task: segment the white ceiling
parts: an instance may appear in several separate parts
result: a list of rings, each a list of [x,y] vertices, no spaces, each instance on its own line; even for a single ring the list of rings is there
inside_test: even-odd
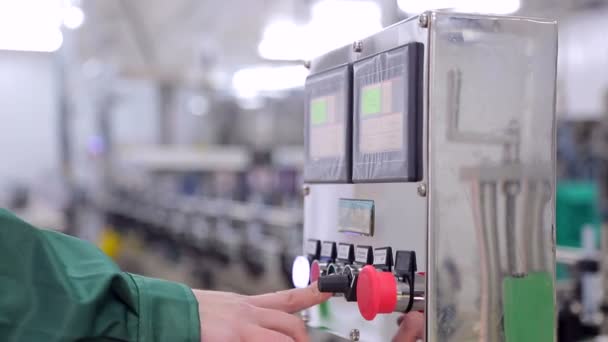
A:
[[[79,29],[76,40],[81,61],[94,58],[122,68],[153,70],[166,74],[189,74],[214,70],[226,75],[243,66],[261,62],[256,51],[265,24],[273,18],[280,16],[306,20],[312,0],[102,0],[89,0],[82,3],[87,19],[84,26]],[[525,15],[561,18],[576,9],[608,3],[608,0],[522,0],[521,14]],[[395,0],[377,0],[383,9],[384,24],[388,25],[403,18],[404,14],[398,12]]]

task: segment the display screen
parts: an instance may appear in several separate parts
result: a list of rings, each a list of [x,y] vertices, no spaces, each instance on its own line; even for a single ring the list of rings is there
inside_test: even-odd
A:
[[[415,181],[420,179],[422,170],[422,95],[423,47],[422,43],[410,43],[403,46],[380,53],[358,61],[353,66],[353,160],[352,179],[354,183],[373,182],[384,182]]]
[[[308,76],[305,84],[306,98],[306,105],[304,137],[306,158],[304,169],[304,181],[312,183],[345,183],[351,181],[352,139],[352,67],[348,65],[343,65],[314,74]]]
[[[340,199],[339,204],[339,231],[355,233],[369,236],[373,236],[374,230],[374,201],[370,200],[346,199]]]
[[[310,144],[309,151],[311,159],[336,158],[344,156],[344,123],[341,116],[337,114],[342,110],[339,108],[340,104],[339,98],[341,94],[334,94],[311,99],[310,105]]]
[[[398,151],[402,149],[403,143],[403,101],[399,101],[393,94],[399,94],[403,91],[402,78],[396,78],[365,86],[361,90],[360,102],[361,124],[360,128],[359,151],[365,153],[372,153]]]
[[[318,98],[311,101],[311,107],[310,105],[311,111],[310,115],[311,117],[311,125],[317,125],[324,124],[328,122],[328,102],[335,97],[321,97],[323,98]]]

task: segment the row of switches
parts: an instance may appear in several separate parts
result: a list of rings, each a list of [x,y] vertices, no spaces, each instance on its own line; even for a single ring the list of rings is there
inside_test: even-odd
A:
[[[415,279],[417,270],[415,252],[411,251],[397,251],[393,259],[392,247],[373,248],[366,246],[309,239],[306,246],[306,257],[298,257],[294,263],[292,274],[296,287],[302,287],[312,282],[316,282],[320,291],[344,297],[346,301],[357,302],[360,312],[365,319],[371,320],[379,313],[389,313],[395,311],[408,311],[412,309],[414,294],[416,290]],[[416,303],[418,308],[425,303]]]

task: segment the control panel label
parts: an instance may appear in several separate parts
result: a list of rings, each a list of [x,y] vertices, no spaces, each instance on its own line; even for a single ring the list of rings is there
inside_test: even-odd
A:
[[[318,240],[308,240],[306,247],[306,253],[309,255],[313,255],[313,256],[317,254],[317,252]]]
[[[356,262],[366,264],[368,260],[369,248],[370,247],[364,246],[358,246],[355,251],[355,260]]]
[[[352,245],[346,244],[340,244],[338,247],[338,256],[337,254],[338,259],[347,260],[349,259],[349,255],[350,249]]]
[[[387,249],[378,249],[374,250],[374,265],[379,264],[383,265],[386,264],[387,256]]]
[[[330,258],[333,257],[334,249],[334,243],[332,242],[324,242],[322,243],[321,252],[321,256],[324,257]]]
[[[370,200],[350,199],[339,199],[339,232],[346,232],[355,233],[368,236],[373,236],[374,230],[374,201]]]

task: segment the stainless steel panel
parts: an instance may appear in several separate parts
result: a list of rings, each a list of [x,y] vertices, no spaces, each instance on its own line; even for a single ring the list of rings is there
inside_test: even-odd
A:
[[[420,25],[417,16],[361,41],[361,53],[348,46],[329,53],[312,61],[311,71],[316,72],[373,55],[412,42],[421,42],[425,45],[423,111],[423,180],[417,183],[310,185],[310,192],[305,201],[305,240],[310,238],[417,251],[419,269],[426,270],[426,341],[500,341],[505,339],[505,313],[508,309],[503,302],[505,279],[524,279],[529,274],[540,272],[547,275],[546,291],[552,291],[554,282],[555,162],[555,92],[557,31],[555,22],[533,19],[432,12],[428,14],[428,25]],[[389,341],[397,330],[396,314],[378,316],[372,323],[362,319],[355,303],[347,303],[341,298],[332,298],[325,316],[317,308],[310,310],[310,324],[348,338],[351,329],[359,329],[362,341]],[[372,237],[350,235],[338,232],[337,215],[339,198],[373,199],[376,203],[376,235]],[[421,197],[416,189],[424,183],[427,188],[427,197]]]
[[[554,115],[557,39],[555,22],[529,19],[432,13],[430,17],[429,132],[429,252],[427,280],[427,341],[499,341],[505,339],[505,314],[510,308],[503,301],[503,284],[508,277],[523,277],[532,272],[545,272],[554,283],[554,253],[555,123]],[[546,291],[554,291],[550,283]]]
[[[391,246],[395,250],[416,250],[417,264],[420,271],[426,271],[426,253],[427,201],[425,197],[419,196],[416,183],[383,183],[381,184],[324,184],[310,185],[310,192],[305,199],[305,239],[310,238],[377,247]],[[351,329],[358,328],[361,334],[362,341],[389,341],[397,330],[396,321],[400,314],[378,316],[373,322],[366,321],[361,317],[356,303],[348,303],[341,297],[329,300],[329,316],[322,316],[318,308],[310,310],[310,326],[327,328],[339,336],[348,337]],[[374,237],[338,232],[338,204],[340,198],[373,200],[375,205],[375,230]]]
[[[417,264],[420,271],[426,270],[427,206],[427,198],[418,194],[418,186],[426,182],[426,166],[427,144],[426,129],[423,129],[423,179],[418,183],[344,184],[324,184],[310,185],[310,193],[305,199],[304,228],[304,242],[309,238],[352,243],[377,247],[391,246],[394,250],[416,250]],[[361,341],[387,341],[392,339],[398,328],[396,321],[400,314],[381,315],[371,322],[364,320],[358,310],[357,303],[348,303],[342,298],[332,298],[329,302],[329,315],[323,319],[318,308],[311,309],[309,325],[326,328],[333,333],[347,339],[352,329],[360,330]],[[362,52],[355,53],[352,46],[346,46],[311,61],[311,74],[349,62],[353,62],[404,44],[419,42],[425,45],[425,57],[428,53],[426,46],[428,35],[427,29],[420,26],[417,18],[413,17],[397,24],[361,41]],[[339,198],[370,199],[375,201],[376,233],[373,237],[356,236],[338,232],[337,207]],[[427,58],[425,58],[423,76],[423,98],[427,99]],[[423,126],[426,127],[427,116],[423,114]],[[422,108],[426,114],[426,101]]]

